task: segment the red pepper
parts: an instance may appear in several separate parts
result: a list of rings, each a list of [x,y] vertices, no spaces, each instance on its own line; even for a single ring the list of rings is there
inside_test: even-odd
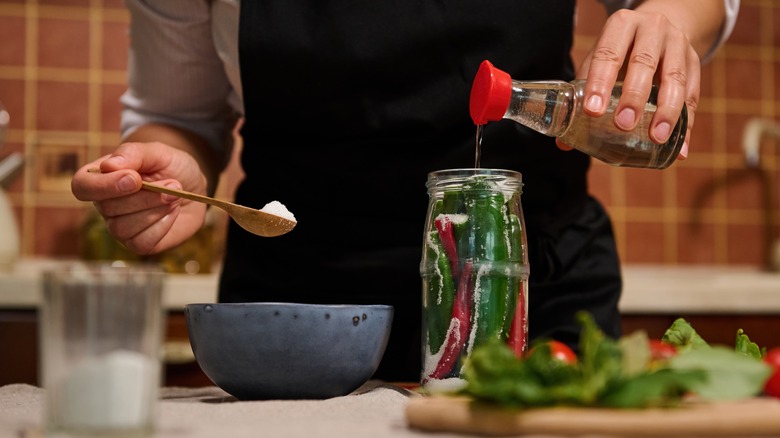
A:
[[[527,338],[527,325],[525,303],[526,305],[525,292],[522,283],[517,286],[519,287],[515,312],[512,319],[507,343],[514,352],[517,357],[521,357],[525,354]]]
[[[452,222],[448,215],[444,214],[440,214],[435,218],[434,223],[438,231],[441,242],[447,256],[450,262],[451,270],[453,278],[458,278],[459,272],[459,263],[456,243],[454,235]]]
[[[453,307],[452,318],[449,330],[445,341],[446,343],[441,357],[435,369],[429,377],[435,379],[440,379],[450,373],[456,363],[465,344],[469,333],[469,328],[471,316],[472,294],[472,285],[471,276],[473,265],[472,260],[467,260],[464,265],[463,271],[459,283],[456,298]]]

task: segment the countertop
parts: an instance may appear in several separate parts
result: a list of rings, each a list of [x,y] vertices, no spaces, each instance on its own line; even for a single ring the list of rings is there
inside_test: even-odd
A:
[[[610,410],[606,409],[561,408],[520,411],[472,408],[466,401],[450,398],[428,399],[420,394],[380,381],[370,381],[351,394],[323,400],[286,400],[238,401],[217,387],[188,388],[166,387],[160,390],[154,438],[193,438],[222,436],[234,438],[252,437],[323,438],[363,437],[380,438],[449,438],[485,436],[522,436],[527,438],[637,436],[637,424],[644,425],[642,436],[746,437],[750,436],[777,437],[779,400],[764,398],[754,398],[719,403],[692,405],[687,409]],[[42,430],[45,389],[20,383],[0,387],[0,437],[39,438],[45,436]]]
[[[42,273],[47,269],[68,262],[68,260],[38,259],[20,259],[10,270],[0,271],[0,309],[25,308],[35,308],[41,300],[42,294]],[[168,274],[164,283],[163,302],[166,309],[173,310],[181,309],[187,303],[216,302],[218,278],[217,269],[208,274]]]
[[[623,267],[624,281],[624,290],[619,306],[623,314],[677,314],[681,313],[744,314],[780,314],[780,273],[763,272],[756,267],[714,266],[695,265],[683,266],[659,265],[627,265]],[[0,273],[0,309],[27,308],[36,308],[41,298],[41,274],[44,269],[66,261],[43,259],[22,259],[16,263],[12,269]],[[218,275],[218,267],[209,274],[169,274],[165,284],[164,304],[167,309],[174,310],[181,309],[187,303],[216,302]]]

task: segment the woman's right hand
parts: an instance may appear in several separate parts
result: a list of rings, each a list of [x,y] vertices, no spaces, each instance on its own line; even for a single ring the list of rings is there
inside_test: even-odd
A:
[[[72,192],[78,200],[93,202],[99,213],[105,218],[109,233],[132,251],[142,255],[154,254],[177,246],[193,236],[203,225],[207,208],[205,204],[141,189],[141,180],[155,183],[155,184],[205,195],[207,191],[207,181],[196,160],[187,152],[162,143],[123,143],[111,154],[87,164],[76,172],[71,183]]]

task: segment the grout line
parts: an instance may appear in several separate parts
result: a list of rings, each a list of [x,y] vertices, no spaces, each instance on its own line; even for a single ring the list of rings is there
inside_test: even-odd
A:
[[[88,116],[87,125],[88,129],[86,159],[90,161],[100,156],[100,137],[98,133],[102,127],[102,71],[103,59],[102,54],[103,38],[102,29],[103,17],[101,5],[102,0],[91,0],[89,11],[89,27],[91,35],[89,41],[89,66],[88,109]]]
[[[673,166],[663,171],[662,184],[662,198],[663,208],[661,212],[663,235],[662,258],[664,262],[672,264],[678,262],[678,209],[677,192],[679,181],[677,167]]]
[[[37,84],[38,34],[39,30],[38,21],[38,0],[30,0],[26,2],[25,13],[25,33],[26,43],[25,47],[24,88],[24,115],[25,119],[24,128],[26,133],[24,149],[25,155],[25,165],[22,210],[22,220],[20,225],[21,255],[31,255],[35,253],[35,225],[36,221],[35,200],[35,162],[34,158],[35,152],[31,142],[29,133],[37,127]]]
[[[627,245],[626,241],[628,236],[626,216],[621,212],[625,211],[626,205],[626,187],[625,169],[617,168],[612,168],[610,172],[611,204],[608,208],[612,215],[617,248],[621,259],[624,259],[627,252]]]

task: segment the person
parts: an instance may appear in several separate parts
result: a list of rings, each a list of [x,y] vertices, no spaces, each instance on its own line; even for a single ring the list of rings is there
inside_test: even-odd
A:
[[[292,233],[270,238],[253,236],[230,222],[217,299],[223,302],[283,301],[287,302],[392,304],[396,309],[390,341],[375,377],[392,381],[418,381],[421,370],[421,279],[419,271],[427,197],[424,185],[429,171],[474,165],[476,129],[469,117],[468,104],[471,82],[481,61],[487,58],[513,77],[522,80],[587,78],[586,97],[588,114],[601,115],[614,81],[624,79],[624,90],[615,122],[626,129],[632,127],[653,82],[659,82],[658,111],[650,128],[653,140],[664,141],[685,103],[689,110],[689,129],[693,124],[700,86],[700,66],[728,36],[735,20],[739,0],[687,0],[601,1],[611,14],[588,56],[575,71],[571,55],[576,7],[575,0],[436,2],[403,0],[399,2],[288,1],[188,0],[171,1],[129,0],[130,24],[129,90],[122,96],[122,144],[113,152],[84,165],[72,178],[74,197],[95,203],[111,234],[135,253],[152,254],[175,247],[194,234],[204,222],[205,205],[140,189],[142,180],[203,194],[213,194],[219,176],[229,160],[235,123],[241,120],[241,165],[245,175],[235,193],[236,203],[257,208],[279,199],[299,220]],[[521,171],[530,265],[529,338],[553,337],[576,347],[579,329],[572,315],[580,309],[589,311],[608,336],[620,336],[620,267],[609,216],[586,188],[589,157],[510,121],[484,126],[481,166]]]

